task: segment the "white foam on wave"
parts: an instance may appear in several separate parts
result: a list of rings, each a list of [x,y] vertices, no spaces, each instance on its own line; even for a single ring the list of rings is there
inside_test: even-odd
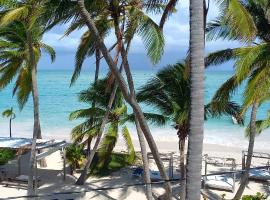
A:
[[[248,144],[248,140],[245,136],[245,127],[224,127],[212,126],[205,128],[204,137],[204,143],[209,144],[213,144],[226,146],[231,147],[236,147],[246,149]],[[150,130],[156,142],[178,142],[177,130],[172,127],[168,126],[164,127],[156,127],[150,126]],[[56,139],[64,139],[70,141],[71,128],[66,126],[62,127],[58,124],[57,128],[56,126],[49,127],[51,126],[42,127],[42,134],[43,138]],[[12,130],[13,136],[20,137],[32,137],[33,123],[31,120],[25,120],[27,121],[13,123]],[[270,150],[270,144],[269,146],[270,136],[270,130],[265,130],[261,135],[256,138],[255,143],[255,149]],[[8,121],[0,122],[1,136],[9,136],[9,128]],[[129,129],[131,136],[134,140],[138,140],[135,126],[131,125],[130,124]]]

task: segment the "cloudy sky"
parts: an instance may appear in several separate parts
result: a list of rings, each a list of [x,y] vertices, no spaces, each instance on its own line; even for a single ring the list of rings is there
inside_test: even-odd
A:
[[[172,15],[167,22],[164,29],[165,43],[165,52],[160,62],[154,67],[149,60],[145,55],[146,55],[143,44],[139,37],[135,37],[132,43],[129,59],[131,64],[134,69],[149,69],[158,68],[167,64],[171,64],[177,61],[181,61],[185,57],[189,41],[189,0],[181,0],[177,6],[177,12]],[[52,65],[49,60],[49,57],[45,56],[40,60],[40,69],[54,69],[58,70],[65,69],[73,69],[74,65],[74,58],[75,52],[82,34],[86,29],[86,27],[73,33],[68,37],[60,39],[67,28],[68,24],[55,27],[54,29],[44,35],[43,41],[48,44],[54,47],[56,51],[56,60]],[[212,51],[229,47],[235,47],[239,44],[226,41],[217,40],[219,41],[207,41],[206,46],[206,53]],[[213,20],[218,14],[217,4],[211,3],[209,8],[208,21]],[[89,58],[84,64],[84,70],[91,69],[91,65],[95,65],[93,58]],[[106,40],[105,42],[108,47],[115,41],[115,39],[112,33]],[[223,70],[232,69],[230,62],[229,64],[220,67],[217,69]],[[153,15],[151,17],[158,23],[161,17]],[[103,63],[103,69],[107,69],[105,63]]]

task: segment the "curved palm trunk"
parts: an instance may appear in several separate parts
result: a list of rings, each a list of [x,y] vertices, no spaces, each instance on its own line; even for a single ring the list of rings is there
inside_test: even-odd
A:
[[[167,180],[169,180],[169,179],[165,171],[165,169],[161,159],[155,142],[152,136],[141,109],[135,98],[131,96],[126,85],[126,83],[123,77],[119,72],[105,45],[90,15],[86,9],[84,5],[84,0],[78,0],[79,7],[80,9],[80,13],[86,24],[91,32],[93,33],[97,40],[97,43],[111,71],[114,75],[118,83],[125,100],[130,104],[133,109],[134,112],[137,117],[140,124],[142,130],[150,148],[157,165],[159,169],[161,175],[163,179],[166,179],[165,183],[167,195],[167,199],[171,199],[171,189],[170,184]]]
[[[234,197],[234,200],[236,200],[240,199],[248,182],[249,175],[249,171],[251,164],[253,152],[255,140],[256,132],[256,116],[258,107],[258,103],[256,102],[255,102],[252,107],[250,123],[250,135],[249,139],[248,152],[245,166],[246,166],[244,174],[243,174],[241,179],[241,183]]]
[[[85,182],[87,178],[87,173],[89,168],[91,164],[98,147],[99,144],[102,137],[103,132],[108,119],[113,102],[115,98],[116,93],[118,86],[118,85],[115,81],[113,88],[109,101],[106,112],[102,121],[97,138],[94,146],[89,156],[86,164],[83,171],[80,176],[76,183],[78,185],[83,185]]]
[[[135,122],[141,150],[143,165],[143,171],[144,181],[146,185],[146,196],[148,200],[152,200],[153,199],[152,192],[151,181],[150,177],[149,164],[147,154],[146,146],[144,138],[138,119],[137,118],[135,114]],[[120,30],[119,26],[118,15],[119,14],[115,13],[111,15],[114,20],[115,34],[117,38],[118,43],[118,47],[120,47],[121,56],[125,70],[125,71],[127,75],[128,82],[130,93],[131,95],[135,96],[135,91],[133,82],[129,68],[129,63],[128,65],[127,57],[128,51],[130,44],[131,40],[130,42],[129,40],[127,45],[126,50],[122,41],[122,34],[123,30]],[[116,11],[118,9],[112,8],[112,10]],[[123,25],[124,27],[124,22]]]
[[[186,200],[200,200],[201,179],[202,157],[203,138],[204,110],[204,44],[204,19],[203,0],[190,0],[190,53],[191,75],[191,101],[190,124],[190,129],[188,143],[188,148],[186,182]]]
[[[78,185],[83,185],[85,182],[87,178],[87,172],[89,168],[90,167],[95,154],[97,150],[99,144],[101,140],[104,129],[108,119],[113,102],[115,98],[116,93],[118,86],[117,82],[114,82],[113,88],[111,94],[107,107],[107,110],[103,118],[99,132],[94,146],[92,150],[88,156],[88,159],[83,171],[76,183]],[[114,62],[116,65],[118,61],[119,51],[119,42],[117,42],[118,46],[118,50],[117,50]],[[98,62],[96,66],[99,71],[100,59],[100,51],[98,50],[99,51],[97,55],[96,53],[96,57]],[[119,70],[121,74],[122,69],[122,65],[121,65]],[[98,78],[98,74],[96,72],[95,77],[96,78]]]
[[[135,119],[136,129],[137,127],[137,132],[141,149],[142,158],[143,164],[143,168],[144,174],[143,172],[144,180],[144,181],[146,185],[146,196],[148,200],[152,200],[153,199],[152,192],[151,181],[150,177],[149,164],[147,156],[147,153],[145,141],[143,134],[138,121],[139,120]]]
[[[29,51],[30,58],[29,59],[30,67],[32,67],[31,71],[32,85],[32,94],[33,100],[34,114],[34,118],[33,137],[32,142],[30,159],[29,164],[29,168],[28,187],[27,194],[30,195],[36,194],[33,188],[33,179],[36,161],[36,142],[37,138],[41,136],[40,124],[39,117],[39,103],[38,92],[36,74],[36,67],[33,49],[32,44],[32,37],[30,32],[27,32],[27,40]]]
[[[98,48],[97,47],[95,52],[96,62],[96,67],[95,72],[94,83],[95,85],[97,81],[99,76],[100,60],[100,52]],[[90,156],[91,146],[91,144],[92,138],[89,138],[87,142],[87,156]],[[92,103],[92,108],[94,108],[96,103],[95,99]],[[91,120],[91,124],[93,123],[93,119],[89,119]]]

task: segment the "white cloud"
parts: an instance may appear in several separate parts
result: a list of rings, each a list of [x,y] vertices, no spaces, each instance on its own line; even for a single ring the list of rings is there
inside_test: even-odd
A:
[[[188,47],[189,31],[189,0],[183,0],[178,2],[177,8],[177,12],[171,15],[165,25],[164,29],[164,33],[166,44],[166,50],[171,51],[169,50],[177,51],[177,48]],[[43,40],[54,47],[64,51],[74,51],[77,47],[79,43],[80,38],[82,34],[86,29],[86,28],[73,32],[71,35],[60,40],[59,40],[62,36],[62,31],[66,29],[69,26],[66,24],[60,27],[56,28],[50,32],[46,33]],[[140,38],[136,36],[133,41],[132,45],[131,52],[143,52],[144,47],[142,42]],[[211,1],[210,3],[210,7],[208,15],[208,20],[214,19],[218,14],[218,9],[216,5]],[[115,38],[114,34],[112,32],[105,40],[106,45],[109,47],[114,44]],[[224,43],[220,42],[212,42],[207,44],[208,46],[212,46],[217,49],[219,46],[223,47]],[[150,16],[158,23],[160,16]],[[226,42],[226,43],[228,47],[228,42]]]

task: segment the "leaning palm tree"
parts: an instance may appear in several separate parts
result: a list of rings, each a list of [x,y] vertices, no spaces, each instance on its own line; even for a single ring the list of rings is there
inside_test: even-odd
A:
[[[43,47],[47,51],[53,55],[53,60],[55,55],[53,49],[46,45],[39,45],[38,48],[34,45],[41,41],[42,35],[44,32],[42,24],[40,15],[44,12],[41,1],[27,0],[29,1],[12,1],[11,5],[10,3],[5,4],[8,1],[4,1],[4,4],[5,5],[1,5],[0,24],[1,29],[7,26],[17,24],[18,20],[22,25],[23,29],[19,32],[23,37],[17,39],[21,42],[18,44],[25,44],[21,48],[25,50],[26,55],[24,55],[23,59],[13,51],[10,48],[11,56],[15,56],[15,57],[19,56],[20,60],[14,59],[8,60],[2,68],[3,74],[9,74],[5,77],[10,80],[18,71],[14,69],[20,69],[20,74],[26,74],[23,76],[19,76],[17,84],[16,91],[20,86],[22,92],[23,90],[25,95],[22,94],[18,96],[22,98],[21,102],[25,102],[22,100],[27,100],[30,93],[32,93],[33,100],[34,116],[34,120],[33,137],[31,150],[30,163],[30,172],[28,182],[28,194],[32,195],[34,193],[33,188],[33,172],[35,160],[36,139],[41,138],[41,134],[39,114],[39,102],[37,82],[37,64],[41,53],[40,49]],[[23,81],[27,82],[29,86],[22,86],[25,84],[19,84],[23,82]],[[6,81],[5,80],[2,85],[3,86],[10,82]],[[2,56],[6,57],[4,50]],[[14,63],[13,67],[8,63]],[[18,68],[18,66],[26,66],[24,67]],[[25,41],[19,40],[23,38]],[[15,50],[22,50],[19,48]],[[13,32],[15,32],[12,27]]]
[[[161,70],[143,86],[139,90],[137,97],[138,101],[146,104],[152,106],[158,110],[161,116],[159,117],[165,116],[164,120],[165,119],[170,119],[169,121],[173,123],[173,127],[177,130],[177,134],[179,139],[180,165],[180,170],[182,179],[180,184],[181,188],[180,195],[181,199],[185,199],[185,145],[186,139],[189,134],[189,130],[190,108],[191,107],[190,100],[190,84],[191,80],[190,73],[190,66],[187,60],[182,63],[177,63],[173,65],[169,65]],[[205,106],[205,120],[209,117],[218,117],[223,114],[231,116],[235,116],[241,124],[241,121],[239,117],[240,107],[233,102],[220,103],[216,101],[213,101],[206,105]]]
[[[16,116],[14,112],[12,106],[11,108],[6,110],[2,112],[2,116],[8,118],[9,118],[9,133],[11,139],[12,136],[12,120],[16,118]]]
[[[222,38],[232,40],[248,41],[246,46],[233,49],[227,49],[212,53],[207,57],[207,65],[215,65],[223,63],[229,60],[235,60],[235,74],[220,88],[215,97],[217,99],[226,99],[231,98],[233,92],[243,81],[248,80],[248,83],[245,89],[245,97],[244,106],[245,110],[250,107],[252,107],[250,126],[250,132],[248,152],[248,156],[246,162],[246,170],[241,181],[241,185],[234,198],[234,199],[238,199],[241,197],[247,183],[248,177],[248,170],[249,170],[252,157],[254,143],[256,132],[255,124],[256,118],[256,113],[259,105],[263,102],[266,97],[265,95],[258,93],[262,91],[267,94],[267,87],[268,82],[267,77],[264,77],[263,74],[269,74],[268,70],[269,66],[269,54],[270,54],[268,42],[270,29],[265,24],[269,22],[269,15],[267,11],[270,7],[269,6],[268,1],[255,1],[251,0],[244,4],[246,15],[250,17],[250,24],[255,27],[253,33],[257,33],[254,35],[241,34],[244,32],[237,32],[231,27],[224,23],[224,17],[226,20],[226,16],[222,16],[217,20],[209,24],[208,29],[210,39]],[[256,39],[260,42],[249,43]],[[250,26],[246,27],[247,33],[250,28]],[[260,79],[265,81],[264,83],[260,83]]]
[[[161,176],[166,180],[168,180],[168,177],[165,172],[163,164],[158,153],[158,152],[157,148],[144,117],[142,111],[137,102],[133,94],[130,95],[127,87],[126,86],[126,82],[123,77],[118,70],[117,67],[114,62],[100,36],[93,20],[93,19],[89,13],[86,8],[83,0],[79,0],[78,2],[80,10],[80,13],[85,22],[89,29],[94,35],[98,42],[99,49],[100,49],[111,71],[115,77],[118,83],[122,93],[126,101],[130,104],[138,118],[141,127],[146,139],[153,154],[154,158],[161,173]],[[170,183],[166,181],[165,185],[168,199],[171,199],[171,190]]]

